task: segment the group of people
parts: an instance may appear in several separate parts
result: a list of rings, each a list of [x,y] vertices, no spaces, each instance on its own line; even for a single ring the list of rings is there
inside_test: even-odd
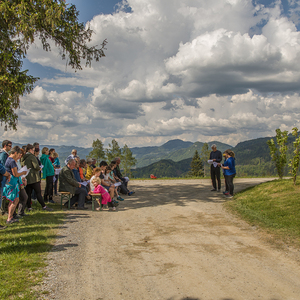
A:
[[[106,205],[114,211],[119,204],[119,201],[125,201],[119,194],[120,193],[130,196],[135,192],[128,190],[128,178],[122,176],[119,166],[122,160],[117,156],[109,165],[106,161],[101,161],[99,167],[96,167],[96,159],[88,158],[87,160],[81,159],[77,156],[77,152],[75,148],[65,161],[66,166],[62,168],[59,174],[59,192],[69,192],[72,196],[70,203],[71,208],[77,201],[77,209],[82,210],[87,209],[85,202],[91,197],[88,195],[92,193],[101,195],[101,203],[99,199],[99,207],[96,209],[100,209],[102,205]],[[67,207],[68,203],[63,204]]]
[[[107,205],[114,211],[118,205],[118,201],[125,201],[118,193],[131,195],[135,192],[128,190],[128,180],[122,176],[119,166],[121,162],[120,158],[118,157],[108,165],[105,161],[101,162],[99,167],[96,167],[96,160],[89,158],[87,160],[81,159],[77,156],[77,152],[75,148],[65,161],[66,165],[62,168],[57,154],[54,149],[43,148],[40,155],[39,143],[29,144],[23,147],[13,146],[11,141],[4,139],[0,153],[0,203],[2,216],[7,213],[7,224],[18,222],[20,218],[27,216],[25,209],[31,211],[32,199],[36,199],[40,204],[43,210],[48,211],[54,210],[46,205],[46,203],[54,203],[53,196],[58,195],[58,191],[63,192],[68,192],[72,195],[71,202],[72,207],[77,201],[77,209],[86,209],[84,204],[90,200],[89,194],[95,190],[96,193],[102,195],[102,203],[99,205]],[[41,180],[45,178],[45,189],[42,196]],[[0,225],[0,230],[6,227]]]
[[[35,195],[43,210],[48,211],[54,210],[45,205],[45,194],[43,200],[41,189],[41,178],[42,164],[38,157],[40,151],[39,147],[39,143],[29,144],[21,148],[18,146],[12,146],[12,142],[8,140],[4,140],[2,143],[2,148],[0,152],[0,171],[1,181],[0,194],[1,212],[3,216],[6,212],[8,216],[6,223],[9,224],[18,222],[21,217],[26,216],[25,209],[26,207],[30,211],[32,210],[31,201],[32,192],[34,191]],[[21,166],[26,166],[30,171],[21,170]],[[8,205],[6,208],[6,200],[8,200]],[[4,228],[2,225],[0,229]]]
[[[220,167],[223,171],[225,182],[225,191],[222,193],[228,198],[233,198],[234,187],[233,180],[236,174],[235,163],[235,155],[233,151],[229,149],[225,150],[223,154],[218,149],[217,151],[217,146],[214,144],[211,146],[212,150],[210,154],[210,159],[213,163],[211,165],[211,177],[213,189],[210,191],[221,191]],[[224,156],[224,164],[221,163]],[[216,185],[218,181],[218,186]]]

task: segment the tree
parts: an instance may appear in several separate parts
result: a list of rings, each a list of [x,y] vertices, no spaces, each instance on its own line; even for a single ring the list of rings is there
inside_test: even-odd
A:
[[[90,66],[93,59],[97,61],[104,55],[106,40],[103,41],[99,49],[95,46],[88,46],[87,43],[91,41],[91,36],[93,32],[90,28],[85,28],[85,24],[77,22],[79,13],[74,5],[66,4],[64,0],[7,0],[0,2],[0,71],[0,122],[5,125],[5,129],[10,128],[16,130],[18,115],[14,112],[20,105],[20,96],[30,92],[38,78],[28,75],[28,70],[21,71],[24,58],[29,47],[37,38],[41,40],[44,51],[50,51],[51,49],[49,42],[51,40],[60,48],[62,59],[67,59],[66,64],[77,70],[82,69],[82,61],[85,61],[86,66]]]
[[[131,176],[131,168],[136,165],[136,160],[131,151],[129,147],[125,144],[123,148],[122,149],[122,159],[121,164],[123,168],[125,176]]]
[[[107,145],[110,147],[106,149],[106,154],[108,161],[109,162],[110,162],[116,157],[120,157],[122,162],[122,153],[121,149],[118,144],[118,142],[114,139],[113,139],[111,144]]]
[[[287,146],[286,146],[288,138],[288,131],[283,131],[283,133],[280,129],[276,129],[276,145],[273,139],[267,141],[270,151],[270,155],[272,159],[275,163],[275,165],[279,178],[282,179],[283,177],[284,172],[284,168],[287,162],[286,154],[287,150]]]
[[[290,168],[290,173],[292,174],[294,186],[296,184],[296,180],[299,167],[300,157],[300,137],[298,137],[298,128],[296,127],[295,126],[292,130],[292,134],[295,138],[295,139],[294,143],[293,141],[294,149],[293,153],[294,155],[290,161],[290,163],[289,165],[291,169]]]
[[[202,162],[204,166],[204,176],[207,176],[209,172],[209,170],[207,162],[208,161],[210,156],[210,152],[209,148],[208,143],[204,143],[201,150],[201,155],[200,153],[202,160]]]
[[[95,158],[97,162],[97,164],[99,164],[101,160],[105,160],[105,155],[104,146],[101,140],[97,139],[98,140],[93,141],[92,145],[93,149],[89,154],[88,156],[92,158]]]
[[[190,175],[194,177],[203,177],[204,175],[203,168],[203,164],[201,159],[199,155],[197,150],[196,150],[194,155],[192,159],[191,166],[191,168]]]

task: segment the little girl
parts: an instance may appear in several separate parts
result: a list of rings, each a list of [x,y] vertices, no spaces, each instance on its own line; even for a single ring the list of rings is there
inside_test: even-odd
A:
[[[116,210],[116,204],[113,202],[112,201],[110,196],[106,189],[101,186],[101,181],[99,177],[94,177],[96,178],[91,179],[91,181],[94,187],[95,187],[93,191],[91,192],[96,193],[100,193],[102,197],[102,205],[107,205],[110,207],[112,207],[112,210]],[[101,206],[100,201],[97,199],[100,206]],[[96,209],[100,211],[100,207]]]

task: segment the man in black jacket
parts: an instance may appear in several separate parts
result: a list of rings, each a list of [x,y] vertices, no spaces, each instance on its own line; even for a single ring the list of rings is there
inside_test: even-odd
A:
[[[211,191],[217,191],[216,178],[218,182],[218,191],[222,190],[221,189],[220,169],[220,167],[218,166],[214,166],[214,164],[211,164],[211,177],[213,188]],[[212,151],[210,154],[210,160],[213,160],[214,163],[221,163],[223,157],[221,151],[217,150],[217,148],[215,144],[211,145]]]

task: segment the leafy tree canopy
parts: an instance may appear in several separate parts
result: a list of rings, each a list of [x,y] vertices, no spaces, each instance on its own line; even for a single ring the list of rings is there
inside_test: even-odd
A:
[[[76,70],[81,70],[83,61],[89,67],[93,59],[97,61],[104,55],[106,40],[104,40],[100,48],[96,46],[88,46],[87,43],[91,41],[92,30],[83,24],[78,22],[78,12],[75,6],[67,4],[62,0],[5,0],[0,2],[0,70],[0,122],[5,125],[5,129],[10,128],[16,130],[17,118],[15,111],[20,105],[19,97],[32,90],[34,84],[38,79],[27,74],[28,70],[21,71],[23,60],[29,47],[36,39],[40,39],[45,51],[51,50],[49,42],[51,40],[60,48],[62,59],[67,59],[67,64]]]
[[[101,160],[105,160],[105,155],[104,146],[101,140],[97,139],[98,140],[93,140],[93,141],[92,145],[93,149],[89,154],[90,159],[91,158],[95,158],[97,162],[97,166],[99,164]]]

